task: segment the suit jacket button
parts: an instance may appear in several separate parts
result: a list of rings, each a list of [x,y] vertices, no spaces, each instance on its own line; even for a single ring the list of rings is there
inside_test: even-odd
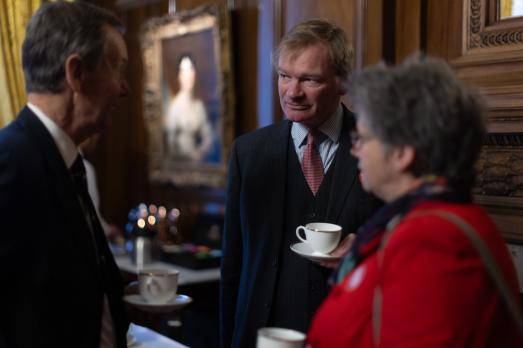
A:
[[[311,218],[315,218],[316,217],[316,213],[313,212],[309,214],[310,219]]]
[[[264,306],[267,310],[270,306],[269,302],[265,302]]]

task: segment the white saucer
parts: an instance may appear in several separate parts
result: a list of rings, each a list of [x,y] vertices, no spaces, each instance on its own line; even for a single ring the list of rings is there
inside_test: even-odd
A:
[[[333,256],[313,251],[306,243],[301,242],[290,245],[290,249],[297,254],[310,260],[315,262],[330,261],[335,261],[340,259],[341,257],[337,256]]]
[[[133,347],[139,344],[138,343],[138,342],[134,336],[133,334],[127,333],[127,347]]]
[[[124,301],[130,304],[143,311],[150,312],[154,312],[161,313],[170,312],[181,308],[191,303],[193,299],[189,296],[177,294],[175,298],[164,304],[156,304],[148,303],[143,299],[141,295],[137,294],[132,294],[124,296]]]

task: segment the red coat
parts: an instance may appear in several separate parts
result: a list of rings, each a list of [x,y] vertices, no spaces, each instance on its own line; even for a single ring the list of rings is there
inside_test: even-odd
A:
[[[372,302],[378,284],[382,294],[380,342],[379,347],[425,348],[438,347],[453,348],[460,347],[523,347],[511,317],[475,249],[467,238],[454,224],[435,216],[408,216],[414,212],[429,209],[445,210],[459,215],[476,229],[489,248],[519,302],[519,291],[515,270],[504,241],[497,229],[482,208],[476,205],[451,204],[440,202],[426,202],[412,210],[395,229],[386,246],[382,265],[378,267],[378,252],[371,255],[346,276],[341,284],[335,286],[316,314],[309,331],[307,341],[313,347],[341,347],[362,348],[375,347],[373,340]]]

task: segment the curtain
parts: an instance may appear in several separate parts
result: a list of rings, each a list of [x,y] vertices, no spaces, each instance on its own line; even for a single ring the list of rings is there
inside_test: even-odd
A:
[[[23,72],[21,64],[21,47],[25,33],[25,27],[30,17],[43,1],[41,0],[0,0],[0,44],[2,48],[0,56],[0,128],[13,119],[26,102],[26,97],[24,85]]]

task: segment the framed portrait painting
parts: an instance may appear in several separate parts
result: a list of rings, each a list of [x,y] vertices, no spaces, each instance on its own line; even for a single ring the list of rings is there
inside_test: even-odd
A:
[[[171,182],[176,185],[185,186],[205,186],[220,187],[225,185],[227,157],[234,136],[233,95],[233,81],[231,61],[229,18],[226,9],[220,5],[208,5],[188,12],[181,12],[150,20],[144,25],[142,33],[142,44],[144,68],[144,116],[148,133],[149,178],[155,182]]]

